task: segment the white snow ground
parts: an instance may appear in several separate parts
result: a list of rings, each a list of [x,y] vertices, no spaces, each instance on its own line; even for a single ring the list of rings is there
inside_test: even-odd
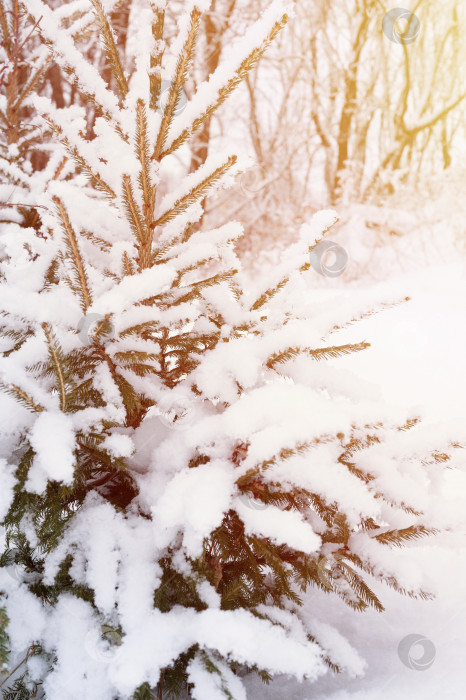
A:
[[[462,481],[452,483],[448,495],[433,494],[433,506],[451,514],[455,529],[448,539],[436,537],[436,547],[418,546],[411,550],[423,565],[427,587],[438,592],[435,601],[414,601],[383,586],[375,587],[387,610],[381,614],[371,611],[359,614],[350,610],[335,596],[317,592],[310,594],[306,603],[309,613],[336,626],[368,663],[364,677],[353,680],[344,674],[337,676],[330,672],[316,683],[298,683],[282,676],[267,686],[252,676],[247,679],[248,697],[252,700],[416,700],[459,700],[466,697],[466,490]],[[383,285],[387,290],[387,301],[410,296],[412,301],[383,312],[339,332],[338,337],[344,342],[369,341],[373,345],[369,350],[334,361],[335,366],[351,370],[380,388],[384,400],[412,409],[413,416],[419,413],[441,432],[453,424],[462,427],[457,439],[466,445],[466,266],[464,260],[451,264],[445,264],[393,278]],[[410,634],[417,634],[431,641],[428,646],[425,667],[418,670],[402,662],[398,654],[398,644]],[[309,289],[319,299],[332,294],[352,295],[354,288],[334,281],[328,285],[334,289]],[[423,662],[423,648],[418,644],[410,647],[411,665]],[[381,285],[371,284],[377,297]]]

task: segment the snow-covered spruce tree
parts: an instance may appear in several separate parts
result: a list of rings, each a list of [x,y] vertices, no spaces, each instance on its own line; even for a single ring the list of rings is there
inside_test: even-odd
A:
[[[279,0],[225,54],[217,70],[198,89],[183,111],[176,109],[194,57],[196,33],[207,0],[187,0],[174,45],[164,43],[164,0],[139,4],[139,32],[126,47],[133,54],[134,72],[125,74],[109,20],[99,0],[92,0],[117,92],[111,90],[60,25],[61,7],[52,10],[40,0],[28,0],[28,8],[60,65],[93,104],[97,113],[89,139],[84,133],[86,110],[76,105],[57,110],[46,97],[34,102],[79,170],[73,178],[51,180],[40,199],[43,237],[36,238],[26,268],[19,274],[9,258],[1,262],[1,350],[0,516],[3,523],[0,587],[10,650],[23,654],[25,676],[16,681],[24,697],[36,693],[39,684],[47,700],[185,697],[207,700],[247,697],[240,676],[251,669],[266,679],[281,672],[314,679],[329,667],[358,673],[360,666],[321,620],[301,603],[309,585],[338,594],[354,609],[384,608],[365,578],[371,575],[410,595],[426,595],[396,564],[387,545],[400,545],[430,532],[422,516],[428,478],[439,467],[413,458],[409,437],[433,451],[417,420],[402,425],[340,371],[315,362],[366,349],[367,344],[337,345],[331,334],[368,311],[360,299],[323,307],[314,304],[306,285],[310,251],[336,218],[332,212],[322,212],[303,228],[301,240],[272,273],[268,287],[255,294],[241,273],[233,245],[242,228],[234,223],[212,230],[198,230],[204,198],[220,186],[228,186],[239,167],[233,154],[218,153],[187,177],[176,177],[190,138],[228,97],[287,20]],[[159,98],[164,80],[171,85],[163,107]]]
[[[32,96],[38,89],[43,81],[50,58],[47,48],[37,42],[37,25],[29,22],[24,7],[16,0],[0,0],[0,120],[1,124],[0,137],[0,221],[2,225],[2,233],[11,232],[13,236],[21,236],[21,232],[16,229],[23,227],[34,227],[38,229],[40,225],[38,210],[32,206],[34,202],[34,182],[37,162],[43,154],[44,142],[44,130],[40,128],[34,114],[31,103]],[[51,178],[48,171],[43,181]],[[16,225],[7,227],[8,222]],[[0,254],[5,255],[5,249]]]

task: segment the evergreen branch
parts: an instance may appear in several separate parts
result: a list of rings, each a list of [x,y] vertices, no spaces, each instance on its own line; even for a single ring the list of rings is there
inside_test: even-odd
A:
[[[45,184],[44,192],[48,190],[50,182],[58,180],[58,179],[62,172],[65,166],[69,159],[65,156],[60,162],[55,171],[52,178]],[[37,222],[39,218],[39,214],[37,210],[34,213],[31,225],[33,228]]]
[[[435,452],[431,454],[433,458],[435,463],[440,463],[448,461],[451,459],[450,456],[444,453]]]
[[[127,215],[131,229],[136,236],[141,246],[145,243],[146,238],[145,229],[140,211],[134,197],[130,176],[125,174],[123,177],[123,198]]]
[[[161,88],[161,68],[163,56],[163,48],[159,49],[163,41],[165,14],[165,10],[158,7],[154,8],[155,17],[152,26],[152,33],[156,48],[155,52],[150,56],[150,73],[149,77],[150,83],[150,105],[151,109],[157,109],[159,103]]]
[[[203,198],[217,181],[237,162],[237,156],[230,156],[226,162],[212,173],[200,183],[193,188],[188,194],[176,201],[172,207],[154,222],[149,227],[153,229],[170,221],[183,212],[199,199]]]
[[[63,229],[65,233],[67,242],[67,247],[71,258],[77,271],[80,287],[82,308],[85,313],[92,302],[87,278],[83,262],[77,241],[76,235],[72,226],[67,212],[61,200],[56,195],[52,199],[57,206]]]
[[[377,435],[368,435],[363,439],[361,439],[353,436],[344,446],[345,450],[341,457],[345,459],[352,457],[356,453],[374,444],[380,443],[380,440]],[[381,427],[382,423],[381,425],[377,427]]]
[[[94,172],[83,156],[79,152],[76,146],[72,145],[67,137],[63,135],[62,130],[49,116],[43,114],[43,117],[57,136],[70,156],[88,177],[97,190],[99,190],[111,198],[116,198],[116,194],[108,184],[103,180],[99,174]]]
[[[191,13],[191,24],[187,39],[179,55],[175,77],[170,87],[168,98],[164,111],[152,159],[157,160],[161,160],[161,153],[166,141],[169,128],[172,122],[181,91],[185,83],[189,67],[192,60],[194,48],[201,17],[201,11],[195,6]]]
[[[118,133],[122,133],[121,128],[115,121],[111,114],[96,98],[95,94],[89,91],[79,78],[76,69],[64,55],[54,49],[53,40],[44,35],[44,33],[39,31],[42,42],[49,50],[53,58],[58,64],[63,71],[69,78],[73,85],[79,89],[80,94],[94,106],[97,114],[103,116],[113,127]],[[95,73],[99,82],[98,87],[100,90],[103,88],[110,93],[107,86],[99,74]],[[70,34],[69,39],[74,39]],[[61,28],[56,30],[62,32]],[[115,96],[113,91],[111,95]]]
[[[89,231],[85,230],[81,230],[80,235],[87,239],[101,250],[105,252],[110,252],[112,248],[112,244],[106,240],[100,237]]]
[[[396,429],[399,431],[405,431],[409,430],[420,422],[421,419],[419,417],[415,417],[413,418],[408,420],[403,426],[400,426]]]
[[[263,306],[284,287],[285,287],[289,280],[287,276],[279,282],[275,287],[270,288],[263,293],[254,303],[251,308],[251,311],[255,311]]]
[[[198,117],[193,122],[191,126],[185,129],[172,143],[168,148],[159,155],[159,160],[179,149],[191,136],[199,130],[206,120],[210,119],[214,113],[226,100],[239,85],[245,76],[254,68],[269,46],[272,41],[286,24],[289,17],[285,14],[274,26],[269,34],[260,46],[252,51],[247,58],[243,61],[233,77],[228,81],[226,85],[219,90],[219,94],[215,103],[211,105]]]
[[[132,335],[137,335],[143,337],[145,340],[149,337],[153,338],[153,333],[158,329],[159,323],[158,321],[149,321],[125,328],[120,334],[120,338],[125,338]]]
[[[411,300],[410,297],[406,297],[398,301],[392,302],[385,302],[381,303],[379,308],[371,309],[368,311],[364,312],[357,316],[352,318],[348,321],[340,325],[335,325],[328,334],[330,334],[354,324],[355,323],[370,317],[383,311],[388,308],[394,308],[398,306]]]
[[[76,45],[80,42],[85,41],[95,36],[95,18],[93,14],[89,11],[82,15],[77,23],[78,28],[72,27],[69,32],[73,39]]]
[[[147,117],[144,104],[142,100],[138,100],[136,108],[137,118],[136,147],[136,155],[141,165],[141,169],[139,177],[139,184],[142,192],[144,204],[144,217],[147,223],[150,217],[154,207],[155,199],[155,188],[151,187],[150,179],[149,166],[150,159]]]
[[[51,62],[51,57],[48,57],[45,61],[43,65],[34,73],[17,98],[12,108],[12,111],[15,112],[19,109],[24,100],[35,90],[43,78],[48,67]]]
[[[356,344],[348,344],[340,346],[335,346],[311,350],[307,350],[307,354],[311,356],[313,359],[317,360],[333,358],[337,358],[341,356],[350,354],[354,352],[360,352],[370,347],[370,343],[364,342]]]
[[[132,270],[131,262],[126,251],[124,251],[123,256],[123,266],[124,272],[128,275],[133,275],[134,273],[133,268]]]
[[[285,275],[275,286],[270,288],[264,292],[262,294],[254,303],[251,308],[251,312],[257,310],[263,306],[288,284],[290,279],[289,275]],[[309,252],[311,252],[323,239],[325,235],[336,222],[333,222],[323,230],[321,238],[315,241],[314,245],[309,247]],[[299,267],[299,272],[302,273],[310,269],[310,262],[306,262]]]
[[[41,405],[36,403],[29,395],[18,386],[13,384],[9,385],[4,383],[5,382],[0,381],[0,388],[6,393],[11,395],[17,399],[21,403],[34,412],[42,412],[45,410]]]
[[[405,512],[411,515],[419,517],[425,514],[421,511],[417,510],[412,506],[408,505],[405,501],[401,500],[397,500],[393,497],[388,496],[386,493],[377,491],[378,492],[373,492],[374,498],[379,498],[388,503],[395,509],[401,509]]]
[[[4,123],[7,128],[9,126],[9,122],[7,118],[5,113],[0,109],[0,118]],[[6,147],[3,143],[2,146],[2,147],[6,149]]]
[[[369,343],[363,342],[351,345],[351,344],[314,349],[295,347],[289,347],[284,351],[274,354],[268,359],[266,364],[269,368],[273,368],[277,364],[282,364],[303,354],[305,354],[316,360],[335,358],[355,352],[361,351],[370,347]]]
[[[29,152],[34,149],[38,149],[40,144],[43,140],[43,135],[39,132],[26,139],[18,141],[18,150],[21,158],[26,159]]]
[[[210,257],[196,260],[197,261],[185,267],[181,268],[178,272],[173,284],[173,286],[179,286],[183,277],[190,272],[197,270],[213,262],[215,258],[211,256]]]
[[[117,84],[121,96],[124,101],[128,92],[128,84],[125,76],[111,26],[100,0],[91,0],[93,6],[101,27],[102,41],[105,51],[106,56]]]
[[[0,24],[2,28],[3,38],[3,45],[9,58],[11,56],[10,45],[11,41],[10,32],[6,18],[6,13],[4,9],[3,2],[0,2]]]
[[[177,305],[191,300],[200,293],[203,288],[212,287],[222,282],[227,281],[234,277],[237,273],[237,270],[230,270],[213,276],[192,284],[186,287],[179,288],[181,292],[187,292],[178,298],[173,303]]]
[[[134,363],[138,362],[142,363],[144,361],[156,361],[158,357],[157,353],[151,353],[143,351],[135,350],[128,350],[124,351],[116,351],[113,356],[113,359],[130,366]]]
[[[423,589],[414,590],[405,588],[399,584],[394,576],[387,576],[383,579],[384,583],[400,594],[408,596],[412,599],[420,600],[433,600],[435,597],[435,593],[423,590]]]
[[[112,315],[111,313],[107,313],[102,320],[95,325],[95,329],[93,333],[94,338],[99,339],[99,337],[102,333],[106,333],[109,329],[109,326],[111,329],[110,319]]]
[[[364,472],[356,466],[356,464],[345,459],[343,454],[338,457],[338,462],[345,466],[350,472],[366,484],[368,484],[375,479],[373,476]]]
[[[21,348],[28,338],[35,334],[32,329],[28,327],[25,329],[19,330],[15,330],[4,326],[0,328],[0,335],[10,338],[15,342],[14,346],[8,350],[3,350],[3,356],[7,357]],[[0,316],[8,316],[7,312],[0,312]]]
[[[2,681],[0,684],[0,688],[3,687],[6,682],[17,672],[19,668],[29,660],[30,656],[34,654],[36,645],[34,644],[28,648],[26,654],[23,658]],[[8,691],[2,691],[3,694]]]
[[[55,375],[58,381],[58,386],[60,397],[60,408],[64,413],[66,409],[66,393],[64,375],[59,356],[60,350],[57,343],[53,337],[48,323],[45,322],[41,324],[45,334],[49,348],[49,352],[55,371]]]
[[[188,223],[181,234],[175,236],[170,240],[161,245],[158,241],[158,246],[152,255],[151,264],[164,264],[169,262],[170,258],[168,255],[172,248],[188,241],[196,232],[192,224],[193,223]]]
[[[58,179],[62,172],[69,158],[65,157],[60,161],[60,162],[55,171],[52,178],[52,181],[56,181]],[[48,182],[47,184],[46,188],[48,186]]]
[[[380,612],[383,612],[385,609],[381,602],[374,592],[370,589],[362,578],[349,566],[344,561],[339,560],[336,566],[358,597],[365,605],[365,606],[370,605]]]
[[[96,466],[96,462],[108,469],[108,468],[112,469],[109,476],[107,471],[104,478],[98,477],[94,482],[87,482],[87,486],[94,486],[99,485],[114,475],[115,467],[118,469],[124,469],[124,462],[121,460],[117,460],[99,447],[100,443],[103,441],[103,436],[99,435],[98,441],[92,436],[85,436],[77,441],[78,449],[89,454],[92,458],[93,472],[98,471],[98,467]]]
[[[413,599],[431,600],[434,596],[434,595],[421,589],[417,591],[405,588],[399,584],[394,576],[390,575],[386,575],[376,570],[376,567],[367,561],[362,560],[357,554],[350,553],[345,553],[345,557],[355,565],[365,572],[376,578],[380,579],[387,585],[399,593],[407,596]]]
[[[420,525],[415,525],[399,530],[397,529],[388,531],[375,536],[372,538],[382,544],[387,545],[401,547],[407,542],[415,541],[421,538],[437,533],[437,530]]]

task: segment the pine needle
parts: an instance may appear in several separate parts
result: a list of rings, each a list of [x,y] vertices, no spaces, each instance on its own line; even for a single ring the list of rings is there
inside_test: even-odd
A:
[[[138,100],[136,107],[137,128],[136,135],[136,155],[141,165],[140,175],[138,179],[144,202],[144,217],[147,223],[153,210],[155,199],[155,189],[151,186],[149,169],[150,155],[150,151],[146,110],[142,100]]]
[[[334,346],[323,348],[314,349],[295,347],[288,348],[284,351],[272,355],[267,362],[267,367],[272,368],[277,364],[282,364],[301,355],[305,354],[316,360],[335,358],[364,350],[370,347],[370,343],[363,342],[356,344],[348,344],[340,346]]]
[[[152,157],[155,160],[161,160],[161,153],[166,141],[168,131],[173,119],[181,91],[185,83],[189,67],[192,60],[196,39],[201,17],[201,12],[196,6],[191,13],[191,24],[187,39],[178,59],[177,67],[175,77],[170,87],[168,98],[164,111],[154,151]]]
[[[92,302],[87,278],[83,262],[77,241],[76,235],[71,225],[68,214],[63,203],[58,197],[55,196],[52,198],[57,207],[59,215],[62,222],[62,226],[66,236],[68,250],[72,261],[77,272],[80,286],[81,304],[83,311],[86,311]]]
[[[124,175],[122,179],[123,198],[129,222],[132,230],[141,246],[146,242],[146,230],[143,222],[143,218],[138,205],[135,200],[131,180],[129,175]]]
[[[10,385],[0,382],[0,387],[4,392],[9,394],[13,396],[21,403],[30,409],[34,412],[43,412],[45,409],[41,405],[36,403],[26,392],[16,385]]]
[[[73,160],[89,178],[94,187],[112,199],[116,198],[116,194],[108,184],[102,179],[98,173],[94,172],[84,157],[80,154],[78,149],[70,143],[67,137],[63,135],[62,130],[58,125],[54,123],[52,119],[46,115],[43,115],[43,117],[49,125]]]
[[[276,36],[286,24],[288,20],[288,16],[284,15],[274,26],[269,34],[259,48],[254,49],[251,53],[242,63],[234,76],[224,87],[219,90],[219,95],[217,100],[214,104],[209,106],[205,112],[193,121],[192,125],[183,131],[164,152],[159,155],[156,149],[153,157],[158,157],[159,160],[172,153],[185,143],[192,135],[198,131],[207,119],[211,118],[214,113],[226,100],[239,85],[243,79],[256,65]]]
[[[406,542],[416,541],[417,540],[430,535],[436,534],[436,529],[430,529],[422,525],[414,525],[409,527],[398,530],[390,530],[375,536],[374,539],[382,544],[392,546],[403,547]]]
[[[160,100],[161,84],[161,76],[160,72],[163,56],[163,48],[152,54],[150,60],[150,104],[151,109],[157,109]],[[163,40],[165,13],[163,9],[156,7],[154,9],[155,16],[152,28],[152,35],[157,47],[161,45]]]
[[[209,176],[191,190],[188,194],[176,201],[174,205],[150,226],[152,229],[161,226],[170,221],[183,212],[194,203],[205,196],[208,192],[228,171],[237,161],[237,156],[230,156],[224,165],[218,168]]]
[[[64,413],[66,409],[66,393],[63,368],[62,368],[59,356],[60,351],[57,343],[53,336],[48,323],[44,323],[41,324],[45,334],[49,348],[49,352],[55,371],[55,375],[57,379],[60,398],[60,408]]]
[[[108,62],[110,66],[115,79],[117,83],[120,94],[123,100],[126,98],[128,91],[128,85],[121,62],[111,26],[100,0],[91,0],[93,6],[101,27],[102,40]]]

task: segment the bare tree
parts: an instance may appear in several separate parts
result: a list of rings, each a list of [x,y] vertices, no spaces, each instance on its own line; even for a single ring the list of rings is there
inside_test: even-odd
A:
[[[466,48],[460,40],[466,26],[466,9],[452,0],[446,0],[440,8],[424,0],[419,0],[397,21],[391,19],[390,6],[379,0],[338,0],[334,2],[298,0],[296,17],[259,69],[249,76],[248,89],[243,95],[248,103],[247,113],[243,102],[238,114],[244,120],[244,134],[256,159],[256,168],[244,177],[246,198],[240,191],[232,203],[246,227],[245,247],[267,247],[287,237],[289,230],[316,209],[331,205],[343,212],[347,203],[381,205],[408,188],[418,199],[428,183],[440,171],[452,171],[459,166],[458,145],[464,135],[465,118],[466,76],[463,70]]]

